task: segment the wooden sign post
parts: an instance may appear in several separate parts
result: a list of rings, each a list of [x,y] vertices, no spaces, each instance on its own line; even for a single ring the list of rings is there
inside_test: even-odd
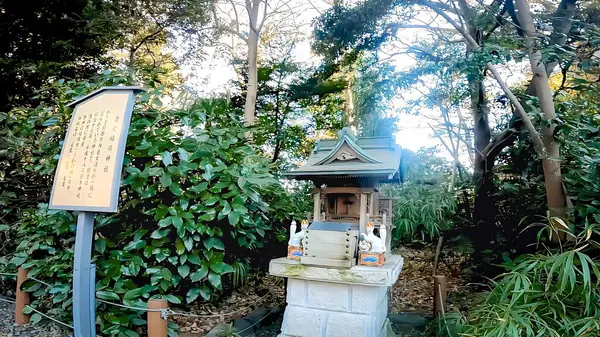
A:
[[[144,90],[138,87],[104,87],[68,105],[75,107],[67,132],[56,171],[51,194],[49,209],[57,209],[79,211],[77,223],[74,257],[73,284],[73,317],[75,337],[95,337],[95,266],[91,264],[94,218],[96,212],[117,212],[122,168],[127,136],[136,93]]]

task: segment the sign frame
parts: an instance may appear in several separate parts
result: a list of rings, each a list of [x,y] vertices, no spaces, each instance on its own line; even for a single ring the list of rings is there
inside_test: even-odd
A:
[[[57,181],[59,177],[59,170],[61,161],[64,157],[66,150],[65,144],[63,144],[56,170],[50,196],[49,209],[79,211],[116,213],[118,208],[121,178],[123,165],[123,160],[126,148],[127,138],[131,120],[136,94],[145,90],[136,86],[111,86],[101,88],[68,104],[68,107],[75,107],[72,114],[65,138],[65,140],[70,137],[74,127],[73,121],[78,109],[79,105],[97,96],[114,91],[129,91],[128,99],[123,117],[124,118],[115,157],[115,162],[113,170],[113,181],[111,182],[111,188],[110,205],[106,207],[63,205],[56,205],[53,203]]]
[[[65,139],[69,137],[72,131],[74,118],[78,109],[78,105],[104,93],[115,91],[128,91],[128,96],[122,123],[122,128],[116,150],[110,203],[109,207],[81,206],[57,205],[52,204],[56,184],[58,184],[60,162],[64,157],[67,142],[63,143],[59,160],[56,170],[49,203],[49,209],[54,209],[78,211],[75,238],[73,272],[73,291],[72,300],[74,337],[96,337],[95,315],[96,293],[95,287],[96,267],[91,261],[95,213],[100,212],[112,213],[117,212],[118,206],[123,162],[136,94],[146,90],[135,86],[111,86],[101,88],[68,104],[68,108],[75,106],[70,120]]]

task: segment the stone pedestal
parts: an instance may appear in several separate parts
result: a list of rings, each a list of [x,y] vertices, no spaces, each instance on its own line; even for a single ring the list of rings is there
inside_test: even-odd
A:
[[[304,265],[299,262],[282,258],[270,260],[269,271],[271,275],[284,277],[288,277],[287,300],[287,305],[282,326],[282,332],[278,337],[386,337],[388,328],[387,324],[388,302],[387,291],[397,280],[403,264],[403,257],[392,255],[382,267],[355,266],[348,269],[341,269]]]

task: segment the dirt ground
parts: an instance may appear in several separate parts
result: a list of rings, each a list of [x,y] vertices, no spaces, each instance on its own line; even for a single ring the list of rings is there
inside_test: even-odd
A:
[[[229,323],[248,314],[259,307],[270,308],[283,307],[285,303],[284,279],[265,275],[254,280],[247,286],[215,304],[204,304],[185,310],[176,307],[172,309],[176,312],[186,314],[171,316],[170,320],[177,322],[180,327],[180,337],[197,337],[206,335],[212,328],[221,323]],[[391,306],[391,313],[417,313],[422,316],[427,316],[432,313],[433,303],[433,263],[435,255],[435,247],[421,247],[419,248],[401,248],[394,252],[404,257],[404,265],[398,281],[394,286]],[[442,254],[439,265],[437,274],[446,276],[448,283],[448,310],[465,307],[472,290],[462,275],[467,256]],[[275,337],[281,325],[283,315],[279,314],[269,319],[255,332],[254,337]],[[32,326],[22,331],[7,330],[3,331],[0,324],[0,335],[16,336],[20,334],[24,336],[57,336],[61,334],[43,334],[49,330],[43,328],[42,325]],[[4,313],[10,318],[15,310],[9,306],[0,306],[0,314]],[[58,332],[63,329],[53,329]]]
[[[404,265],[399,278],[393,288],[392,305],[392,312],[409,312],[432,313],[433,309],[433,296],[434,292],[433,279],[433,267],[435,256],[435,247],[425,247],[420,249],[410,248],[400,248],[394,252],[404,257]],[[447,281],[448,303],[448,310],[452,310],[455,307],[464,305],[459,300],[462,296],[455,295],[467,293],[471,291],[470,287],[462,272],[468,257],[464,255],[454,255],[447,252],[441,254],[438,266],[437,274],[445,276]]]
[[[217,315],[209,318],[175,317],[182,330],[179,336],[186,337],[200,336],[206,333],[213,327],[220,323],[227,323],[243,316],[258,307],[270,307],[283,306],[285,303],[283,279],[266,275],[257,283],[235,293],[221,304],[219,308],[209,304],[196,307],[193,312],[197,314]],[[391,312],[414,312],[426,316],[431,314],[433,309],[433,266],[435,254],[435,247],[425,247],[421,248],[401,248],[394,251],[404,257],[404,265],[398,281],[394,284],[391,308]],[[448,284],[448,310],[464,305],[460,300],[461,296],[453,296],[470,292],[467,282],[461,275],[467,257],[442,253],[437,274],[446,276]],[[276,336],[281,322],[281,316],[266,326],[261,327],[255,336],[265,337]],[[230,316],[226,313],[238,311]]]

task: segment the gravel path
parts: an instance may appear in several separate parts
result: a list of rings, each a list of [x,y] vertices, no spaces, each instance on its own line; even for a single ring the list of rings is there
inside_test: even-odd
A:
[[[14,325],[14,305],[2,302],[0,302],[0,337],[71,337],[72,335],[67,333],[57,325],[46,320],[41,321],[40,323],[35,325],[17,326]]]

